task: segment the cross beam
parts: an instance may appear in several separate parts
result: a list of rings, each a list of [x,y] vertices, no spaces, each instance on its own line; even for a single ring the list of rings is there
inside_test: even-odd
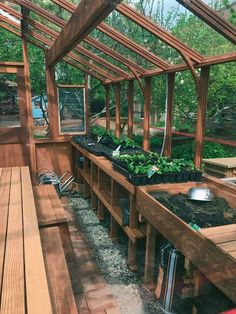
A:
[[[189,10],[214,29],[233,43],[236,44],[236,29],[233,25],[228,22],[214,10],[212,9],[202,1],[198,0],[177,0],[178,2]]]
[[[102,21],[115,9],[116,4],[122,1],[120,0],[95,0],[97,1],[89,0],[81,0],[77,8],[72,16],[53,45],[48,51],[47,54],[46,61],[48,65],[52,65],[56,63],[66,55],[70,51],[80,42]]]

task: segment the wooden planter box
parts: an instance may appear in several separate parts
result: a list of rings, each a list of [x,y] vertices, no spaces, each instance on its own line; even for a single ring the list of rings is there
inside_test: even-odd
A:
[[[173,194],[180,193],[186,193],[192,187],[208,187],[214,192],[215,196],[225,198],[232,208],[236,208],[236,193],[228,187],[224,189],[219,183],[215,184],[213,180],[209,180],[209,182],[202,183],[188,182],[190,183],[163,184],[152,186],[145,186],[137,188],[137,208],[139,212],[147,221],[176,247],[186,257],[213,283],[229,298],[236,303],[236,224],[205,229],[197,231],[193,230],[189,225],[179,218],[168,209],[151,196],[149,193],[154,192],[166,191]]]

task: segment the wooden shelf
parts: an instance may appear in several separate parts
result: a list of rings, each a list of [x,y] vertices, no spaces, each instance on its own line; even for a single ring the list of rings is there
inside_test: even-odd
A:
[[[86,197],[90,194],[92,195],[92,203],[95,205],[98,200],[98,213],[100,208],[99,219],[103,219],[103,206],[108,210],[111,215],[111,234],[115,236],[114,230],[117,230],[117,227],[120,226],[129,239],[128,258],[128,265],[134,269],[136,268],[136,244],[139,239],[145,238],[145,233],[137,227],[138,225],[138,215],[137,215],[135,199],[136,187],[131,184],[125,177],[113,169],[111,162],[103,157],[99,157],[89,153],[77,144],[72,141],[73,153],[74,159],[77,158],[84,157],[84,163],[83,165],[84,169],[79,168],[76,164],[74,168],[78,171],[79,176],[83,177],[85,186],[84,193]],[[130,209],[130,213],[129,226],[123,226],[123,220],[122,211],[119,205],[119,199],[124,198],[129,199]]]

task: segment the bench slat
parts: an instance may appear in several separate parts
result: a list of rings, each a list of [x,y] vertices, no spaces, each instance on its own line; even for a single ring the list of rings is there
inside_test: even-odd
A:
[[[26,285],[27,305],[28,313],[41,314],[45,314],[52,313],[52,309],[49,292],[45,268],[39,232],[33,193],[30,177],[29,171],[28,167],[21,167],[22,183],[22,199],[24,223],[24,229],[25,269]]]
[[[67,217],[55,190],[53,186],[51,185],[42,185],[34,187],[34,194],[35,198],[36,206],[38,221],[40,227],[46,227],[44,226],[54,225],[62,223],[67,222]]]
[[[51,185],[49,185],[47,190],[49,198],[50,198],[51,204],[55,215],[58,222],[61,221],[67,221],[67,218],[66,213],[56,192],[55,188]]]
[[[10,196],[9,211],[6,247],[4,265],[3,283],[2,288],[1,311],[2,314],[10,313],[25,313],[24,276],[24,268],[23,245],[22,211],[21,202],[21,187],[20,168],[12,168]]]
[[[10,187],[11,169],[9,168],[3,168],[5,169],[0,169],[0,286],[2,286],[3,268],[4,260],[5,244],[7,225],[8,210],[8,206],[10,194]]]
[[[40,229],[40,232],[42,243],[45,261],[48,279],[52,297],[55,302],[56,313],[64,313],[71,314],[78,313],[71,283],[66,261],[58,227],[52,227]]]
[[[54,212],[52,208],[51,202],[48,196],[48,192],[47,190],[48,186],[44,185],[39,185],[41,186],[35,186],[34,189],[34,193],[36,208],[39,226],[47,225],[47,224],[51,223],[51,224],[56,222],[56,217]]]

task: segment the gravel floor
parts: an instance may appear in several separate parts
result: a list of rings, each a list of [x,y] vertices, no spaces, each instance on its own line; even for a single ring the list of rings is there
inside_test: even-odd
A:
[[[108,236],[109,224],[109,215],[105,216],[104,222],[99,222],[95,214],[90,207],[90,201],[83,198],[78,194],[70,197],[70,203],[75,214],[76,220],[81,230],[86,237],[88,242],[93,250],[97,264],[110,287],[113,293],[113,294],[120,306],[122,313],[127,314],[158,314],[164,313],[153,296],[142,284],[139,274],[130,271],[127,266],[127,250],[128,244],[126,235],[120,234],[118,242],[112,242]]]

